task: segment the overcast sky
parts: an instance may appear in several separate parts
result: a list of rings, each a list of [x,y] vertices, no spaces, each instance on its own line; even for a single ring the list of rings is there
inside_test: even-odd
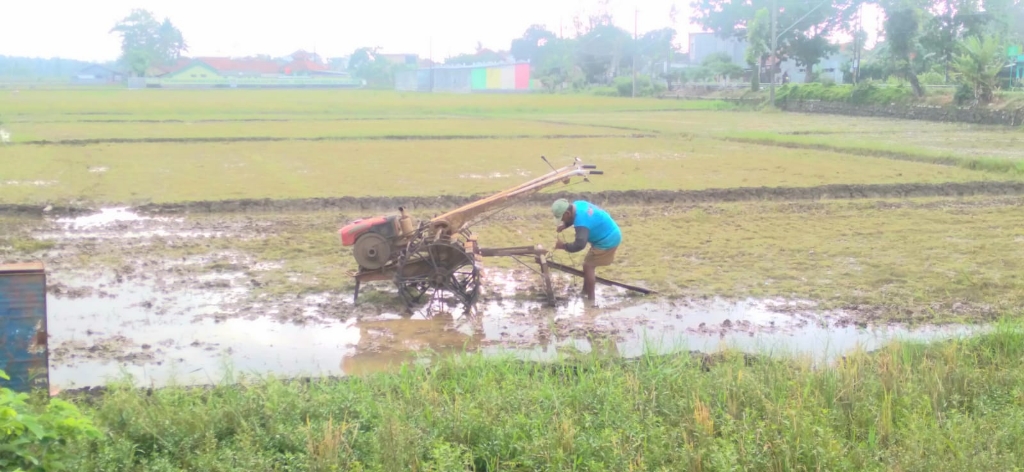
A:
[[[291,0],[284,1],[194,0],[104,0],[93,2],[38,0],[0,1],[0,56],[61,57],[92,61],[115,60],[120,54],[118,36],[108,33],[111,27],[134,8],[149,9],[159,20],[167,16],[182,31],[189,45],[188,56],[242,56],[260,54],[285,55],[298,49],[315,50],[324,57],[343,56],[362,46],[379,46],[387,53],[415,53],[441,61],[447,56],[472,51],[479,40],[486,48],[507,49],[512,38],[519,37],[530,24],[543,24],[556,33],[563,27],[566,37],[573,34],[572,18],[577,11],[593,12],[598,6],[596,0],[535,0],[331,1]],[[632,31],[634,7],[639,9],[638,24],[639,33],[668,26],[674,26],[679,34],[677,42],[685,51],[687,33],[699,30],[689,25],[689,0],[610,0],[610,8],[617,25]],[[673,4],[678,8],[677,23],[673,25],[668,14]]]

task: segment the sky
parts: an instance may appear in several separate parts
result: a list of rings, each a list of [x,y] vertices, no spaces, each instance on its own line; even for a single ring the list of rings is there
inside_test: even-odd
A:
[[[99,62],[117,59],[120,53],[120,38],[108,30],[134,8],[148,9],[158,19],[169,18],[182,32],[189,46],[188,56],[246,56],[260,54],[283,56],[299,49],[315,51],[323,57],[346,56],[359,47],[378,46],[386,53],[412,53],[439,61],[446,57],[474,51],[478,41],[486,48],[505,49],[532,24],[541,24],[557,34],[562,30],[567,37],[574,34],[572,19],[577,12],[595,12],[599,7],[597,0],[526,0],[504,1],[471,0],[395,1],[330,1],[295,0],[268,2],[229,0],[104,0],[97,2],[36,0],[5,2],[0,13],[0,56],[57,57]],[[687,33],[700,31],[689,23],[689,0],[607,0],[608,8],[618,26],[633,31],[635,10],[639,33],[670,26],[677,30],[677,43],[685,52]],[[675,25],[668,17],[674,3],[678,12]]]

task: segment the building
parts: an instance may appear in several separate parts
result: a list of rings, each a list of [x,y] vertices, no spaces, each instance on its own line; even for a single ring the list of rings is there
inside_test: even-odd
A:
[[[401,65],[416,66],[419,62],[419,56],[416,54],[377,54],[377,59],[384,60],[394,65]]]
[[[848,55],[840,51],[821,59],[818,63],[813,66],[813,70],[819,79],[826,78],[832,79],[835,83],[840,84],[845,82],[845,75],[844,68],[850,63],[851,59]],[[777,81],[783,74],[788,74],[788,79],[790,83],[806,83],[807,69],[805,65],[798,65],[797,60],[793,58],[788,58],[780,63],[777,73]],[[761,79],[768,81],[767,76]]]
[[[409,71],[400,71],[395,74],[395,90],[405,91],[470,93],[491,92],[526,92],[541,88],[540,84],[532,78],[530,64],[525,62],[488,64],[436,66]]]
[[[718,36],[713,33],[689,33],[689,63],[692,65],[700,65],[708,56],[718,53],[724,53],[728,55],[733,63],[745,68],[748,67],[746,60],[747,41],[731,38],[725,39]]]
[[[181,87],[186,86],[219,87],[360,87],[364,85],[363,81],[355,79],[345,72],[333,71],[326,65],[309,56],[295,54],[288,60],[277,61],[265,58],[246,58],[200,57],[182,60],[173,66],[163,69],[154,69],[152,77],[146,80],[146,87]]]
[[[86,67],[77,72],[72,78],[72,82],[78,84],[83,84],[95,85],[120,83],[123,78],[123,74],[113,69],[96,64],[93,64]]]
[[[1018,45],[1008,47],[1007,51],[1009,74],[1011,82],[1019,83],[1024,81],[1024,46]]]

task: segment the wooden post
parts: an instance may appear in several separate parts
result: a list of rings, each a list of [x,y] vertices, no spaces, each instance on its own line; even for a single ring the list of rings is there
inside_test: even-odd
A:
[[[537,261],[541,269],[541,274],[543,279],[546,295],[551,306],[555,306],[555,296],[551,276],[546,259],[545,255],[542,254],[537,256]]]

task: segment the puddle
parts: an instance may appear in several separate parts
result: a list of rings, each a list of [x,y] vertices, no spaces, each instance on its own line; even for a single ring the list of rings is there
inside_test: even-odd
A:
[[[10,180],[0,182],[0,185],[13,186],[49,186],[56,185],[59,181],[46,180],[24,181]]]
[[[219,382],[227,365],[232,372],[285,377],[363,374],[418,360],[428,353],[455,353],[466,350],[491,354],[512,354],[523,359],[548,360],[567,349],[588,352],[594,349],[626,357],[639,356],[646,348],[657,353],[692,350],[713,351],[729,346],[749,352],[780,352],[806,354],[826,362],[857,346],[870,350],[894,338],[930,340],[972,332],[967,327],[909,329],[894,327],[866,329],[834,326],[837,315],[817,314],[812,303],[773,300],[713,301],[696,304],[631,300],[615,288],[599,287],[599,309],[578,301],[565,301],[550,309],[533,300],[494,298],[482,301],[475,315],[406,318],[394,313],[352,315],[349,293],[297,295],[265,304],[253,303],[240,313],[230,313],[232,302],[244,298],[247,288],[235,285],[232,272],[195,277],[191,286],[170,291],[155,280],[115,284],[97,278],[93,285],[62,283],[48,295],[50,378],[55,390],[96,386],[127,372],[141,385],[157,387],[169,384],[206,384]],[[506,282],[493,292],[504,295],[524,287]],[[278,316],[282,306],[302,316]]]
[[[495,172],[488,174],[475,174],[473,173],[461,174],[457,177],[464,179],[493,179],[504,178],[513,176],[528,177],[530,173],[523,170],[518,170],[513,173],[507,173]]]
[[[212,238],[228,236],[224,231],[199,230],[167,227],[174,223],[180,225],[185,222],[185,218],[154,217],[139,215],[127,207],[117,207],[115,208],[105,208],[96,213],[79,217],[57,218],[52,220],[58,231],[48,231],[40,232],[35,235],[40,240],[101,238],[105,239],[140,239],[160,237],[202,238]],[[163,226],[155,227],[154,222]]]

